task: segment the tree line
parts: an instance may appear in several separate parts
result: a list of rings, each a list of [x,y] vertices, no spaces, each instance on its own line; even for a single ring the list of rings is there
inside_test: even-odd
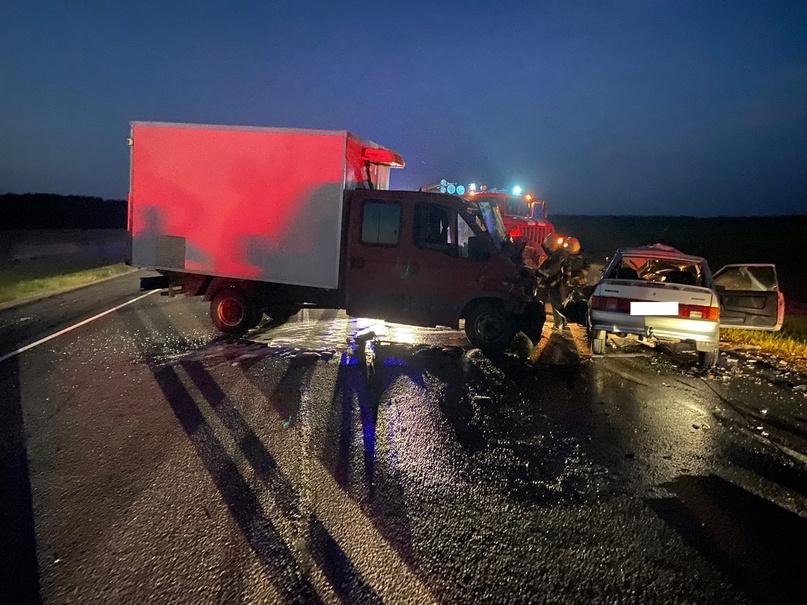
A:
[[[125,200],[107,200],[97,197],[35,193],[15,194],[0,194],[0,230],[41,229],[125,229],[127,225],[127,204]]]

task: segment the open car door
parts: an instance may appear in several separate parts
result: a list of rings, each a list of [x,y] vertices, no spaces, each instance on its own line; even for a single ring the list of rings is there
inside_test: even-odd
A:
[[[781,328],[784,317],[784,295],[779,291],[775,265],[769,264],[747,264],[743,265],[727,265],[715,273],[713,279],[720,303],[720,327],[770,331],[776,331]]]

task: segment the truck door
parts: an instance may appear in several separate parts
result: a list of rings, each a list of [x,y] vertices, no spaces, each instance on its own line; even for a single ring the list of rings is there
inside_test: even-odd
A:
[[[410,192],[357,191],[352,194],[346,285],[347,313],[352,316],[383,318],[389,321],[428,326],[437,325],[453,325],[458,306],[473,292],[477,290],[482,264],[468,259],[468,239],[475,234],[452,204],[426,201],[441,197]]]
[[[727,265],[715,273],[713,279],[718,295],[720,306],[720,326],[725,327],[755,330],[774,331],[781,329],[784,316],[784,297],[779,290],[775,266],[771,264],[747,264],[743,265]]]
[[[407,319],[406,291],[405,284],[413,268],[408,263],[407,239],[402,232],[406,220],[404,204],[400,198],[385,191],[356,190],[352,192],[349,202],[349,225],[347,255],[345,269],[346,308],[349,316],[375,318],[406,323]]]

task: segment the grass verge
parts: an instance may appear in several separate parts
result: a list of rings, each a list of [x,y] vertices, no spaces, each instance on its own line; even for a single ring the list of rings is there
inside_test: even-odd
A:
[[[49,271],[22,271],[14,269],[0,269],[0,304],[23,299],[33,296],[52,293],[89,284],[102,279],[125,273],[131,270],[129,266],[123,263],[68,273],[53,274]]]
[[[759,347],[761,351],[789,361],[804,363],[807,359],[807,315],[797,314],[786,314],[781,331],[775,332],[767,332],[733,329],[721,330],[721,340],[734,344]]]

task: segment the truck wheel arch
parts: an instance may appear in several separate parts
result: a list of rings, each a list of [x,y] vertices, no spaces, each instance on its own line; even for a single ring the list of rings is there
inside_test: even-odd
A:
[[[200,289],[199,293],[204,295],[203,300],[210,301],[215,297],[218,292],[226,288],[235,288],[248,296],[252,294],[252,288],[245,282],[223,278],[213,277],[208,279],[205,285]]]

